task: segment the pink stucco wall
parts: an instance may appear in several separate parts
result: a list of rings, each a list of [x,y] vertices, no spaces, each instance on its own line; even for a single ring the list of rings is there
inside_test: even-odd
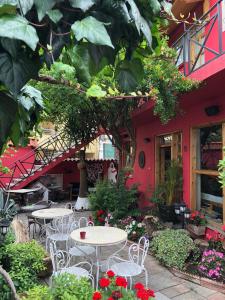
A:
[[[136,128],[137,142],[137,152],[134,170],[133,178],[129,180],[129,184],[134,183],[139,183],[139,190],[143,192],[147,199],[149,194],[153,191],[155,183],[155,139],[157,135],[168,134],[179,130],[182,134],[183,171],[183,197],[186,203],[190,204],[190,136],[191,128],[197,126],[201,126],[206,124],[220,122],[225,120],[225,92],[224,95],[219,97],[211,98],[207,100],[202,97],[202,99],[195,98],[193,94],[190,95],[190,98],[186,97],[185,101],[182,101],[181,106],[183,113],[172,120],[168,124],[164,125],[161,124],[158,118],[154,117],[151,110],[135,115],[133,121]],[[204,108],[211,105],[219,105],[220,112],[217,116],[209,117],[205,114]],[[138,155],[141,150],[145,151],[146,161],[144,169],[141,169],[138,164]],[[143,139],[147,137],[150,138],[150,142],[146,144]],[[147,205],[149,203],[146,202],[141,204]]]

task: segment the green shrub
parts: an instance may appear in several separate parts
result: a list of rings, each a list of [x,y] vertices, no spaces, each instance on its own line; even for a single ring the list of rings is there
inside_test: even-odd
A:
[[[46,255],[46,253],[42,246],[37,243],[34,239],[33,241],[25,243],[14,243],[10,244],[5,247],[5,252],[2,260],[3,262],[3,266],[9,273],[13,281],[17,291],[25,291],[37,284],[38,280],[37,276],[39,272],[45,269],[43,259]]]
[[[180,230],[166,229],[166,230],[159,232],[159,234],[152,239],[151,245],[151,249],[154,254],[159,261],[163,264],[169,267],[174,267],[180,269],[184,269],[185,263],[191,252],[195,252],[197,247],[195,245],[193,241],[184,230]]]
[[[96,192],[90,195],[90,199],[91,207],[94,212],[95,223],[103,225],[102,222],[98,220],[97,212],[101,210],[112,215],[111,223],[116,223],[117,220],[125,217],[129,215],[137,215],[136,203],[137,201],[137,188],[138,187],[134,186],[129,189],[125,187],[125,178],[123,172],[119,174],[117,183],[113,183],[106,180],[98,182],[96,186]]]
[[[52,287],[40,286],[34,287],[28,291],[22,299],[31,300],[88,300],[92,299],[93,289],[91,285],[89,280],[85,278],[77,279],[74,275],[65,273],[53,278]]]

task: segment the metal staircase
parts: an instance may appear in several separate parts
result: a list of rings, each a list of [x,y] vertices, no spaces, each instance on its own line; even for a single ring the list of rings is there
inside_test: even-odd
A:
[[[20,189],[24,187],[33,181],[38,179],[42,175],[46,173],[51,169],[67,158],[71,157],[73,155],[82,148],[99,136],[101,132],[95,132],[93,129],[93,135],[89,141],[79,141],[75,142],[70,139],[64,132],[60,132],[53,135],[44,141],[38,146],[25,155],[21,157],[16,161],[9,166],[10,172],[6,174],[0,172],[0,188],[7,189]]]

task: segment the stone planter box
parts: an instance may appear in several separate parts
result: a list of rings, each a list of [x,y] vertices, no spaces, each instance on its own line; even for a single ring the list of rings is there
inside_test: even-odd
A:
[[[39,278],[43,278],[50,277],[52,274],[53,270],[52,261],[50,257],[46,257],[42,260],[44,260],[45,270],[41,271],[38,275]]]
[[[192,282],[198,284],[202,286],[222,293],[225,294],[225,284],[203,277],[202,277],[188,273],[185,272],[174,268],[169,268],[170,272],[175,276]]]
[[[206,227],[204,226],[197,226],[192,224],[188,224],[187,227],[187,229],[193,233],[197,236],[201,236],[205,235],[205,231]]]

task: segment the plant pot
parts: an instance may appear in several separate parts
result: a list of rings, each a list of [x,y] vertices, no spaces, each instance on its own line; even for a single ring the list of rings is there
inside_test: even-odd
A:
[[[201,236],[205,235],[205,231],[206,227],[204,226],[197,226],[192,224],[188,224],[187,229],[193,233],[197,236]]]
[[[50,257],[45,257],[43,260],[45,268],[45,270],[41,271],[38,275],[39,278],[43,278],[50,277],[52,274],[53,270],[52,261]]]
[[[177,217],[176,213],[175,215],[174,205],[162,205],[162,204],[158,206],[159,210],[159,214],[161,219],[165,222],[171,222],[176,223],[178,222]]]

